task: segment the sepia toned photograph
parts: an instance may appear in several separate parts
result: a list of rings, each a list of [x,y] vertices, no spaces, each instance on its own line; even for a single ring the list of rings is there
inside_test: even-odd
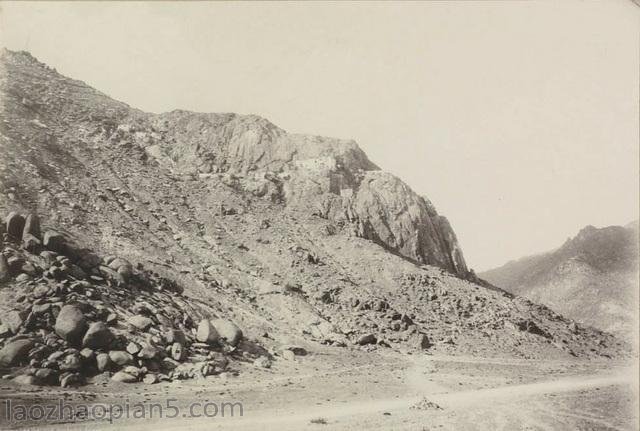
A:
[[[0,430],[140,430],[639,431],[640,3],[628,0],[489,1],[0,1]]]

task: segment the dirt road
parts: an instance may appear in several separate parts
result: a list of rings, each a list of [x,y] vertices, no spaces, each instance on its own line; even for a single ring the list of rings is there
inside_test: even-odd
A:
[[[249,430],[262,429],[297,430],[315,425],[311,421],[323,419],[331,426],[321,429],[360,429],[360,423],[367,417],[378,416],[380,429],[396,429],[400,426],[409,429],[413,426],[429,423],[429,414],[412,410],[411,407],[419,403],[423,398],[417,397],[384,399],[373,401],[354,401],[344,405],[336,404],[310,408],[305,408],[303,412],[289,411],[285,409],[273,408],[254,413],[250,418],[217,418],[213,424],[211,419],[196,420],[188,423],[188,428],[195,430],[226,429]],[[582,378],[571,378],[530,384],[429,395],[426,399],[449,411],[465,408],[467,415],[476,410],[475,415],[479,416],[496,402],[513,401],[506,410],[503,404],[501,414],[505,423],[511,413],[510,421],[531,419],[527,425],[536,428],[536,421],[521,410],[526,402],[540,404],[540,396],[627,384],[626,379],[622,374],[614,376],[586,376]],[[600,426],[604,429],[625,429],[597,416],[564,412],[558,416],[583,420],[590,423],[595,429]],[[181,426],[177,422],[167,422],[158,426],[154,424],[153,429],[175,429]],[[384,420],[384,413],[389,413],[394,419]],[[486,429],[478,424],[478,429]],[[474,426],[468,422],[467,427]]]
[[[271,370],[247,368],[235,378],[224,380],[217,378],[154,386],[98,385],[71,392],[49,392],[25,390],[13,393],[12,398],[27,403],[47,403],[63,397],[70,403],[115,403],[123,401],[149,403],[175,399],[181,414],[174,418],[121,419],[74,423],[68,420],[46,425],[42,422],[5,422],[0,428],[53,428],[73,429],[222,430],[302,430],[352,430],[369,429],[392,430],[596,430],[637,430],[637,371],[622,362],[577,361],[573,363],[511,359],[486,359],[469,357],[417,356],[394,354],[366,354],[342,351],[335,354],[320,353],[294,361],[278,361]],[[201,402],[242,402],[244,415],[207,417],[193,417],[188,411],[193,400]],[[7,398],[8,394],[0,392],[0,396]]]
[[[196,430],[227,429],[241,430],[270,429],[289,430],[312,429],[399,429],[416,430],[439,429],[575,429],[636,430],[631,412],[626,412],[617,399],[632,391],[633,368],[623,367],[595,373],[545,379],[531,383],[502,385],[497,387],[456,390],[434,381],[424,370],[433,366],[434,358],[418,358],[413,365],[405,369],[403,380],[408,397],[393,393],[386,397],[370,399],[360,392],[349,399],[315,405],[303,399],[287,404],[271,405],[241,417],[211,418],[162,422],[149,427],[155,429],[173,429],[183,426]],[[505,366],[504,361],[484,361],[471,358],[441,358],[437,360],[461,364]],[[363,367],[355,369],[342,370],[342,374],[363,372]],[[303,377],[321,381],[328,375]],[[600,410],[591,408],[590,403],[601,406]],[[328,397],[332,387],[326,387]]]

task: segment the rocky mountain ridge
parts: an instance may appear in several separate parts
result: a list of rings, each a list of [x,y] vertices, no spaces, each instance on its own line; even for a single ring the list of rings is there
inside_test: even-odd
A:
[[[316,136],[289,134],[266,120],[253,115],[219,114],[202,114],[180,111],[157,115],[143,113],[113,100],[81,83],[64,77],[26,53],[4,50],[2,56],[3,75],[13,78],[3,80],[5,95],[16,98],[21,117],[46,136],[48,128],[63,128],[69,124],[91,124],[87,138],[143,148],[148,155],[177,175],[222,175],[260,198],[266,194],[290,206],[308,207],[311,201],[319,215],[352,225],[358,234],[416,262],[440,266],[462,277],[471,277],[454,232],[446,219],[438,214],[431,203],[418,195],[399,179],[378,169],[354,142]]]
[[[573,238],[568,238],[562,246],[552,251],[510,262],[501,267],[480,274],[482,278],[508,291],[545,304],[557,311],[580,322],[603,329],[628,335],[634,332],[637,322],[638,272],[638,223],[634,222],[624,226],[612,226],[601,228],[590,226],[585,227]]]
[[[320,343],[340,348],[524,357],[614,356],[628,351],[624,343],[604,332],[579,326],[542,306],[478,285],[467,268],[451,228],[426,199],[414,193],[398,179],[377,169],[354,143],[327,138],[290,135],[260,117],[231,114],[197,114],[180,111],[157,115],[134,110],[79,82],[65,78],[25,53],[3,52],[0,63],[0,147],[0,212],[39,215],[45,230],[57,231],[66,241],[99,256],[115,255],[174,284],[185,303],[204,311],[201,317],[234,321],[249,340],[267,350],[271,358],[281,358],[282,345],[304,346],[310,353]],[[25,278],[18,267],[0,286],[2,314],[24,307],[10,293],[14,291],[32,292],[41,276]],[[2,255],[29,258],[23,243],[4,238]]]

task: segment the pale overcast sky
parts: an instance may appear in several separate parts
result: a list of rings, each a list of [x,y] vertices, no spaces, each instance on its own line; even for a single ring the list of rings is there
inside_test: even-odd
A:
[[[585,225],[625,224],[638,218],[639,8],[628,0],[595,2],[496,2],[362,3],[168,3],[75,3],[0,3],[1,44],[15,50],[26,50],[64,74],[84,81],[115,98],[146,111],[161,112],[179,108],[197,111],[256,113],[289,131],[355,139],[377,165],[399,176],[420,193],[426,195],[452,223],[470,266],[480,271],[519,257],[554,248]]]

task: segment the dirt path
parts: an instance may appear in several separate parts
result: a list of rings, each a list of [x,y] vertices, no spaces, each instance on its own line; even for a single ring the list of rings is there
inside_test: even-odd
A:
[[[392,354],[377,355],[340,352],[336,355],[312,355],[300,361],[279,361],[270,371],[247,367],[237,378],[225,382],[218,379],[142,387],[124,385],[109,387],[92,397],[85,390],[74,391],[77,402],[102,403],[117,403],[123,400],[164,403],[167,398],[175,399],[180,410],[177,418],[120,419],[112,422],[60,422],[48,426],[60,429],[143,429],[156,431],[178,429],[201,430],[306,430],[475,430],[638,430],[637,419],[633,409],[637,407],[637,372],[624,363],[584,361],[566,362],[436,356],[419,356]],[[244,415],[210,417],[189,415],[189,403],[194,402],[242,402]],[[14,399],[50,402],[61,397],[61,392],[25,392],[13,393]],[[0,428],[44,428],[42,422],[8,424]]]
[[[195,430],[228,429],[246,430],[265,429],[293,430],[308,429],[435,429],[513,429],[514,425],[522,429],[568,429],[587,422],[589,429],[609,429],[614,430],[633,429],[621,426],[601,415],[566,408],[566,399],[559,404],[548,397],[562,395],[590,392],[594,398],[599,396],[598,391],[604,388],[616,390],[617,387],[628,387],[632,369],[622,368],[598,374],[555,378],[531,383],[508,385],[498,387],[464,390],[449,390],[426,379],[420,380],[418,370],[422,370],[429,360],[418,360],[415,366],[406,370],[404,374],[410,377],[408,391],[415,393],[409,396],[392,396],[375,399],[365,399],[360,395],[355,395],[350,399],[316,406],[301,399],[294,405],[273,405],[240,418],[234,417],[163,421],[152,426],[153,430],[173,429],[184,427]],[[427,400],[438,406],[422,410],[411,407]],[[473,363],[465,360],[459,363]]]

